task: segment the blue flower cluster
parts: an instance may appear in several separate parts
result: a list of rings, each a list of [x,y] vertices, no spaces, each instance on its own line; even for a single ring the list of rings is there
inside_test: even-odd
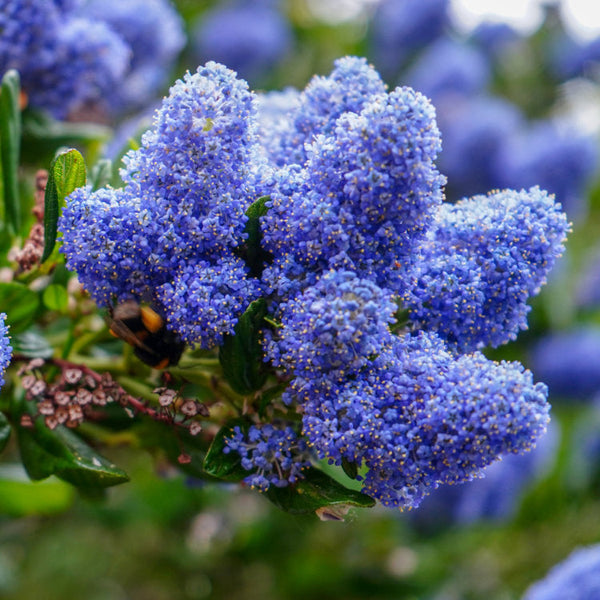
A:
[[[564,217],[553,198],[537,187],[527,191],[502,191],[443,205],[421,248],[422,258],[416,267],[417,283],[404,298],[412,320],[420,327],[438,332],[447,342],[466,352],[488,346],[495,347],[515,338],[520,330],[527,328],[527,298],[538,293],[544,283],[549,269],[563,250],[564,228],[554,226]]]
[[[547,390],[543,384],[534,384],[530,373],[518,363],[494,363],[478,353],[457,356],[450,351],[436,334],[421,332],[401,337],[388,336],[392,347],[373,358],[364,368],[344,372],[340,368],[324,374],[317,369],[307,369],[295,377],[284,398],[287,402],[296,401],[302,406],[304,432],[319,456],[341,465],[342,460],[364,466],[363,490],[388,506],[416,507],[429,492],[442,484],[452,484],[467,481],[475,477],[501,454],[522,452],[531,448],[535,440],[543,434],[548,420]]]
[[[275,426],[271,424],[265,424],[261,426],[251,426],[245,434],[238,425],[234,428],[231,436],[225,438],[225,444],[224,453],[236,452],[242,457],[241,464],[244,469],[253,472],[243,480],[251,487],[265,492],[272,485],[279,487],[284,487],[297,481],[302,477],[302,471],[310,466],[309,454],[306,442],[298,436],[292,427],[286,426]]]
[[[77,272],[83,284],[99,304],[106,306],[128,298],[150,301],[163,313],[170,328],[176,330],[184,341],[207,348],[219,344],[224,333],[231,333],[239,315],[258,294],[259,282],[247,277],[247,267],[237,253],[245,238],[246,209],[260,194],[261,181],[255,129],[253,125],[254,104],[246,83],[236,78],[233,72],[215,63],[210,63],[176,83],[156,114],[153,128],[144,134],[140,149],[125,156],[122,176],[126,184],[122,189],[103,188],[94,192],[81,188],[72,194],[61,218],[60,227],[68,266]]]
[[[270,157],[278,166],[287,161],[279,175],[286,181],[273,190],[263,228],[265,248],[274,256],[273,264],[265,270],[265,281],[274,289],[288,293],[301,287],[318,273],[329,269],[352,270],[382,286],[400,293],[405,291],[418,242],[430,225],[435,208],[441,204],[444,179],[436,169],[434,162],[441,145],[433,108],[426,98],[410,88],[397,88],[388,94],[378,74],[362,59],[347,58],[338,60],[330,77],[316,77],[299,97],[295,111],[288,113],[288,128],[281,127],[281,142],[273,145]]]
[[[557,425],[551,420],[547,432],[532,451],[522,455],[514,454],[503,456],[501,460],[492,464],[483,471],[480,477],[465,485],[444,487],[425,499],[417,511],[409,513],[409,522],[421,531],[435,531],[448,526],[470,524],[480,521],[507,522],[517,514],[523,499],[527,492],[548,474],[556,460],[561,436]]]
[[[598,163],[598,148],[593,136],[579,126],[562,101],[558,102],[553,116],[530,120],[532,109],[527,107],[528,99],[522,97],[520,106],[511,98],[497,96],[493,88],[495,83],[513,70],[511,66],[517,57],[529,50],[523,37],[506,25],[485,23],[467,36],[455,28],[445,19],[441,0],[406,0],[379,4],[371,26],[373,33],[372,50],[377,62],[393,81],[401,70],[400,81],[417,89],[433,101],[437,110],[438,122],[445,143],[437,165],[448,178],[447,197],[452,201],[498,188],[526,188],[537,185],[560,198],[562,205],[572,219],[585,217],[585,197]],[[600,45],[597,41],[580,54],[580,66],[564,72],[563,78],[593,73],[594,58]],[[440,4],[437,19],[430,15],[426,32],[422,27],[422,15],[436,6]],[[551,54],[567,59],[571,52],[561,47],[560,51],[544,53],[544,60],[551,62]],[[421,45],[413,45],[408,30],[423,32]],[[553,69],[551,64],[544,64],[531,77],[539,77],[541,70],[548,75]],[[397,26],[406,31],[404,36],[393,34]],[[382,42],[389,46],[385,54],[380,52]],[[562,80],[554,81],[556,89],[561,89]],[[406,61],[407,47],[411,47],[410,60]],[[547,101],[543,110],[547,113]]]
[[[575,550],[567,559],[557,565],[541,580],[530,587],[524,596],[523,600],[595,600],[600,597],[600,544]]]
[[[364,490],[389,506],[414,507],[436,486],[471,480],[501,455],[528,450],[544,432],[548,421],[547,389],[518,363],[488,361],[478,349],[506,342],[526,326],[527,300],[538,292],[560,251],[569,226],[555,199],[539,189],[497,192],[451,205],[442,202],[445,179],[434,166],[441,144],[433,107],[424,96],[405,86],[388,92],[377,72],[364,59],[349,57],[338,60],[330,76],[314,78],[302,92],[288,91],[256,99],[232,71],[212,62],[176,83],[155,116],[153,128],[144,135],[141,148],[125,157],[124,189],[77,190],[69,199],[60,222],[67,263],[98,302],[105,305],[130,297],[149,300],[165,315],[168,326],[190,344],[208,348],[220,344],[251,300],[266,298],[270,324],[263,336],[264,360],[288,386],[283,395],[284,404],[302,414],[303,439],[320,458],[357,465]],[[256,487],[282,483],[287,478],[269,479],[265,460],[287,435],[262,424],[249,439],[239,431],[233,444],[260,478],[251,479]],[[260,219],[263,265],[249,270],[246,209],[264,195],[266,213]]]
[[[167,72],[185,42],[182,21],[167,0],[154,0],[150,2],[105,2],[101,0],[75,0],[71,2],[61,2],[57,0],[6,0],[0,12],[0,74],[12,68],[19,71],[23,89],[27,94],[31,105],[48,111],[56,118],[63,119],[77,111],[93,107],[109,114],[135,108],[149,100],[163,83]]]
[[[0,390],[5,383],[3,376],[6,369],[10,361],[12,349],[10,345],[10,342],[8,334],[8,328],[5,323],[6,317],[6,313],[0,313]]]

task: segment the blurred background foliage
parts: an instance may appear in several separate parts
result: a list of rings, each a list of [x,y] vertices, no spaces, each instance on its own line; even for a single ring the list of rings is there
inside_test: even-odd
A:
[[[56,478],[33,484],[14,463],[18,452],[11,441],[0,462],[0,597],[8,600],[85,598],[89,600],[301,599],[346,600],[513,600],[577,546],[600,542],[600,265],[597,242],[600,231],[600,175],[598,160],[600,116],[600,40],[579,41],[567,32],[556,5],[547,5],[543,23],[533,33],[523,34],[504,25],[490,23],[466,32],[453,22],[447,2],[440,0],[387,0],[358,3],[322,0],[268,0],[219,2],[179,0],[174,4],[184,20],[188,40],[168,81],[212,58],[238,70],[257,91],[305,86],[312,75],[329,73],[333,59],[346,54],[367,55],[392,86],[410,84],[434,99],[445,144],[439,166],[448,178],[448,201],[498,187],[540,185],[556,193],[574,223],[566,254],[549,285],[534,303],[529,329],[514,343],[489,353],[494,358],[518,359],[534,370],[536,378],[549,383],[554,422],[544,442],[529,456],[509,458],[490,469],[487,478],[435,493],[415,512],[402,514],[380,509],[353,511],[343,523],[329,523],[279,512],[265,498],[235,486],[197,483],[159,460],[115,446],[102,452],[131,475],[131,482],[109,490],[102,498],[85,498]],[[55,150],[65,143],[78,146],[91,166],[106,154],[117,159],[147,125],[149,112],[121,115],[114,121],[44,124],[36,134],[36,119],[27,120],[22,152],[21,195],[32,205],[35,170],[47,167]],[[65,284],[66,273],[57,271],[51,282]],[[63,317],[53,320],[56,329],[66,326]]]

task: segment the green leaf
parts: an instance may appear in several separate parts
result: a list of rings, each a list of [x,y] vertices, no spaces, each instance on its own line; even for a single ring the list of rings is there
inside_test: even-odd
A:
[[[229,422],[218,431],[206,455],[203,467],[207,473],[219,479],[223,480],[236,482],[240,481],[250,474],[250,473],[241,466],[241,456],[236,452],[223,453],[223,451],[226,446],[225,439],[231,436],[235,427],[238,426],[245,433],[249,429],[250,423],[244,419],[234,419]]]
[[[89,122],[69,122],[53,119],[48,113],[28,107],[23,114],[23,131],[24,143],[34,147],[38,156],[40,149],[54,153],[57,147],[100,143],[109,139],[113,133],[109,127]]]
[[[153,453],[158,449],[162,450],[168,460],[180,470],[188,475],[198,478],[212,479],[203,469],[206,452],[205,444],[200,436],[193,436],[183,429],[179,428],[175,429],[165,424],[149,420],[142,420],[133,430],[143,448]],[[178,459],[182,454],[187,455],[190,461],[185,463],[180,463]]]
[[[45,195],[44,228],[44,251],[41,262],[45,261],[52,253],[56,242],[57,232],[57,226],[60,210],[64,204],[65,198],[76,189],[86,184],[86,171],[84,159],[76,149],[69,149],[59,154],[54,160],[50,168]]]
[[[47,515],[59,513],[69,508],[74,498],[74,491],[72,487],[55,478],[51,478],[41,482],[33,482],[28,479],[27,475],[21,466],[16,465],[0,465],[0,514],[18,517],[32,515]]]
[[[11,345],[13,349],[13,353],[32,358],[37,357],[46,359],[52,357],[53,353],[53,348],[42,334],[31,329],[11,336]]]
[[[92,191],[94,191],[109,185],[112,179],[112,160],[104,158],[99,160],[92,168],[90,172],[89,183],[91,187]]]
[[[260,342],[261,331],[264,324],[264,318],[267,313],[267,307],[265,299],[260,299],[251,303],[236,325],[234,331],[234,336],[226,335],[222,345],[219,350],[219,358],[225,378],[235,391],[244,395],[250,394],[260,389],[266,379],[266,372],[262,358],[262,350]]]
[[[357,463],[348,461],[344,456],[342,459],[342,468],[345,474],[351,479],[356,479],[358,472],[358,467]]]
[[[57,284],[51,284],[43,291],[42,299],[45,306],[50,310],[55,310],[63,313],[68,307],[68,293],[64,286]]]
[[[375,505],[375,500],[367,495],[345,487],[318,469],[311,467],[303,472],[304,478],[293,485],[282,488],[271,486],[266,493],[268,499],[281,509],[289,513],[298,514],[315,512],[324,520],[338,520],[349,507],[369,508]]]
[[[0,411],[0,452],[3,452],[9,440],[11,432],[11,427],[5,415]]]
[[[4,200],[4,214],[10,231],[15,234],[20,230],[21,220],[21,212],[18,189],[18,171],[21,137],[21,114],[19,105],[20,81],[18,72],[11,69],[5,73],[0,86],[0,161],[3,180],[2,184]]]
[[[31,290],[23,284],[18,282],[4,282],[0,284],[0,306],[6,311],[7,317],[6,321],[10,328],[11,335],[18,333],[26,329],[32,322],[40,303],[38,294]]]
[[[260,198],[250,205],[246,212],[248,219],[245,228],[245,232],[247,235],[244,251],[244,258],[253,276],[258,277],[262,274],[264,263],[268,261],[270,256],[262,247],[262,235],[260,225],[260,218],[268,213],[268,208],[265,203],[271,198],[268,195]]]
[[[96,489],[116,485],[128,481],[128,475],[105,458],[98,454],[78,436],[67,428],[60,426],[53,430],[47,428],[42,419],[34,417],[33,428],[17,426],[17,437],[23,464],[30,477],[35,481],[53,475],[78,487]],[[22,399],[16,409],[16,422],[20,423],[21,414],[33,416],[32,404]]]

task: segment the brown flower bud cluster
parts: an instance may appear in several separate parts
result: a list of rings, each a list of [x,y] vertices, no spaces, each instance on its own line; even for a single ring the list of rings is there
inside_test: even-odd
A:
[[[141,413],[154,420],[187,429],[191,435],[196,436],[203,428],[197,418],[210,416],[206,405],[193,399],[183,397],[175,390],[165,387],[155,388],[154,393],[158,394],[158,406],[154,408],[143,401],[130,395],[107,373],[101,375],[82,365],[77,365],[58,359],[51,359],[51,363],[61,370],[52,383],[48,383],[41,372],[47,362],[37,357],[22,366],[18,373],[21,377],[21,382],[26,394],[26,399],[36,403],[37,415],[43,418],[47,427],[53,429],[59,425],[64,425],[71,428],[77,427],[85,420],[97,420],[102,417],[98,410],[107,404],[118,402],[131,417]],[[33,424],[30,415],[24,415],[21,424],[28,427]]]
[[[77,427],[85,418],[90,416],[95,407],[101,407],[114,402],[124,403],[126,395],[120,386],[107,374],[102,375],[92,374],[75,366],[64,366],[55,381],[50,385],[43,377],[41,370],[45,363],[42,359],[37,358],[22,366],[18,373],[22,376],[21,382],[26,394],[26,399],[36,402],[37,414],[43,418],[47,427],[53,429],[59,425],[64,425],[71,428]],[[28,425],[27,414],[22,425]]]
[[[201,423],[194,417],[209,417],[209,412],[208,407],[204,404],[193,399],[181,397],[178,392],[172,389],[164,387],[160,387],[153,390],[159,397],[160,412],[170,421],[178,425],[188,428],[191,435],[196,436],[201,430]]]
[[[36,220],[31,228],[29,236],[25,242],[22,249],[18,249],[11,252],[10,258],[18,263],[18,273],[27,272],[40,262],[44,249],[44,203],[45,191],[49,173],[45,170],[40,170],[36,173],[35,186],[35,201],[32,213]]]

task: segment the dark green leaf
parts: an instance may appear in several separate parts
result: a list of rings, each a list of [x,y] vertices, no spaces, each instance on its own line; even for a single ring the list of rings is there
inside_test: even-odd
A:
[[[28,330],[11,336],[11,345],[15,354],[19,354],[28,357],[50,358],[53,354],[53,349],[44,336],[30,329]]]
[[[86,182],[86,172],[84,159],[76,149],[70,149],[59,154],[55,159],[50,167],[45,196],[44,227],[44,251],[41,262],[45,261],[52,253],[56,242],[58,218],[66,197],[77,188],[84,186]]]
[[[33,428],[17,426],[17,436],[23,464],[30,477],[35,480],[44,479],[50,475],[54,475],[78,487],[96,489],[115,485],[129,481],[126,473],[97,453],[73,432],[61,426],[53,430],[48,429],[41,418],[34,418]],[[32,415],[33,411],[31,403],[21,399],[16,410],[16,422],[20,423],[21,415]]]
[[[68,305],[68,293],[64,286],[57,284],[50,284],[44,291],[42,297],[44,305],[49,309],[59,311],[61,312],[66,310]]]
[[[268,213],[268,208],[265,204],[270,198],[267,196],[260,198],[250,205],[246,212],[248,219],[245,229],[247,236],[244,251],[244,257],[252,275],[256,277],[260,277],[265,262],[269,261],[270,255],[262,249],[262,237],[260,225],[260,218]]]
[[[7,317],[6,321],[10,328],[11,334],[19,333],[27,328],[32,322],[40,303],[38,295],[23,284],[16,282],[4,282],[0,284],[0,304],[7,313]]]
[[[34,482],[30,481],[20,465],[1,465],[0,470],[0,514],[16,517],[31,515],[46,515],[59,513],[67,509],[72,503],[74,496],[74,491],[72,487],[54,478],[41,482]]]
[[[260,342],[261,331],[264,324],[264,316],[268,313],[265,299],[260,299],[251,303],[236,325],[233,336],[228,335],[224,337],[223,345],[219,349],[219,357],[224,375],[228,382],[235,391],[241,394],[250,394],[260,389],[266,379],[266,373],[262,359],[262,350]]]
[[[342,468],[345,473],[348,477],[352,479],[356,479],[358,472],[358,465],[354,462],[350,462],[347,458],[342,458]]]
[[[20,81],[18,71],[10,70],[5,73],[0,86],[0,155],[1,169],[3,178],[4,212],[9,229],[13,233],[18,233],[21,223],[21,212],[18,189],[18,171],[21,136],[21,114],[19,105]]]
[[[92,168],[90,172],[89,183],[93,191],[97,190],[110,184],[112,177],[112,161],[109,159],[100,159]]]
[[[368,496],[357,491],[348,489],[318,469],[311,467],[303,472],[304,478],[293,485],[280,488],[271,486],[265,495],[277,506],[287,512],[298,514],[316,512],[323,519],[337,519],[349,507],[369,508],[375,505],[375,500]]]
[[[181,428],[175,429],[163,423],[148,420],[144,420],[137,425],[134,430],[138,437],[142,447],[151,452],[155,452],[159,449],[165,454],[170,463],[177,466],[181,471],[192,477],[210,479],[208,475],[203,468],[206,452],[206,448],[200,436],[193,436]],[[179,458],[182,454],[189,456],[189,462],[180,463]]]
[[[0,412],[0,453],[4,450],[7,444],[10,437],[11,431],[11,427],[5,415]]]
[[[250,424],[246,419],[234,419],[221,428],[215,437],[206,455],[203,467],[207,473],[219,479],[234,482],[240,481],[250,474],[241,466],[241,456],[236,452],[223,453],[223,451],[226,446],[225,439],[231,436],[234,428],[237,426],[245,433],[248,429]]]
[[[126,473],[104,457],[98,454],[82,439],[69,429],[58,427],[55,432],[68,449],[70,454],[67,461],[56,471],[56,475],[60,478],[79,487],[101,488],[120,484],[130,480]]]

